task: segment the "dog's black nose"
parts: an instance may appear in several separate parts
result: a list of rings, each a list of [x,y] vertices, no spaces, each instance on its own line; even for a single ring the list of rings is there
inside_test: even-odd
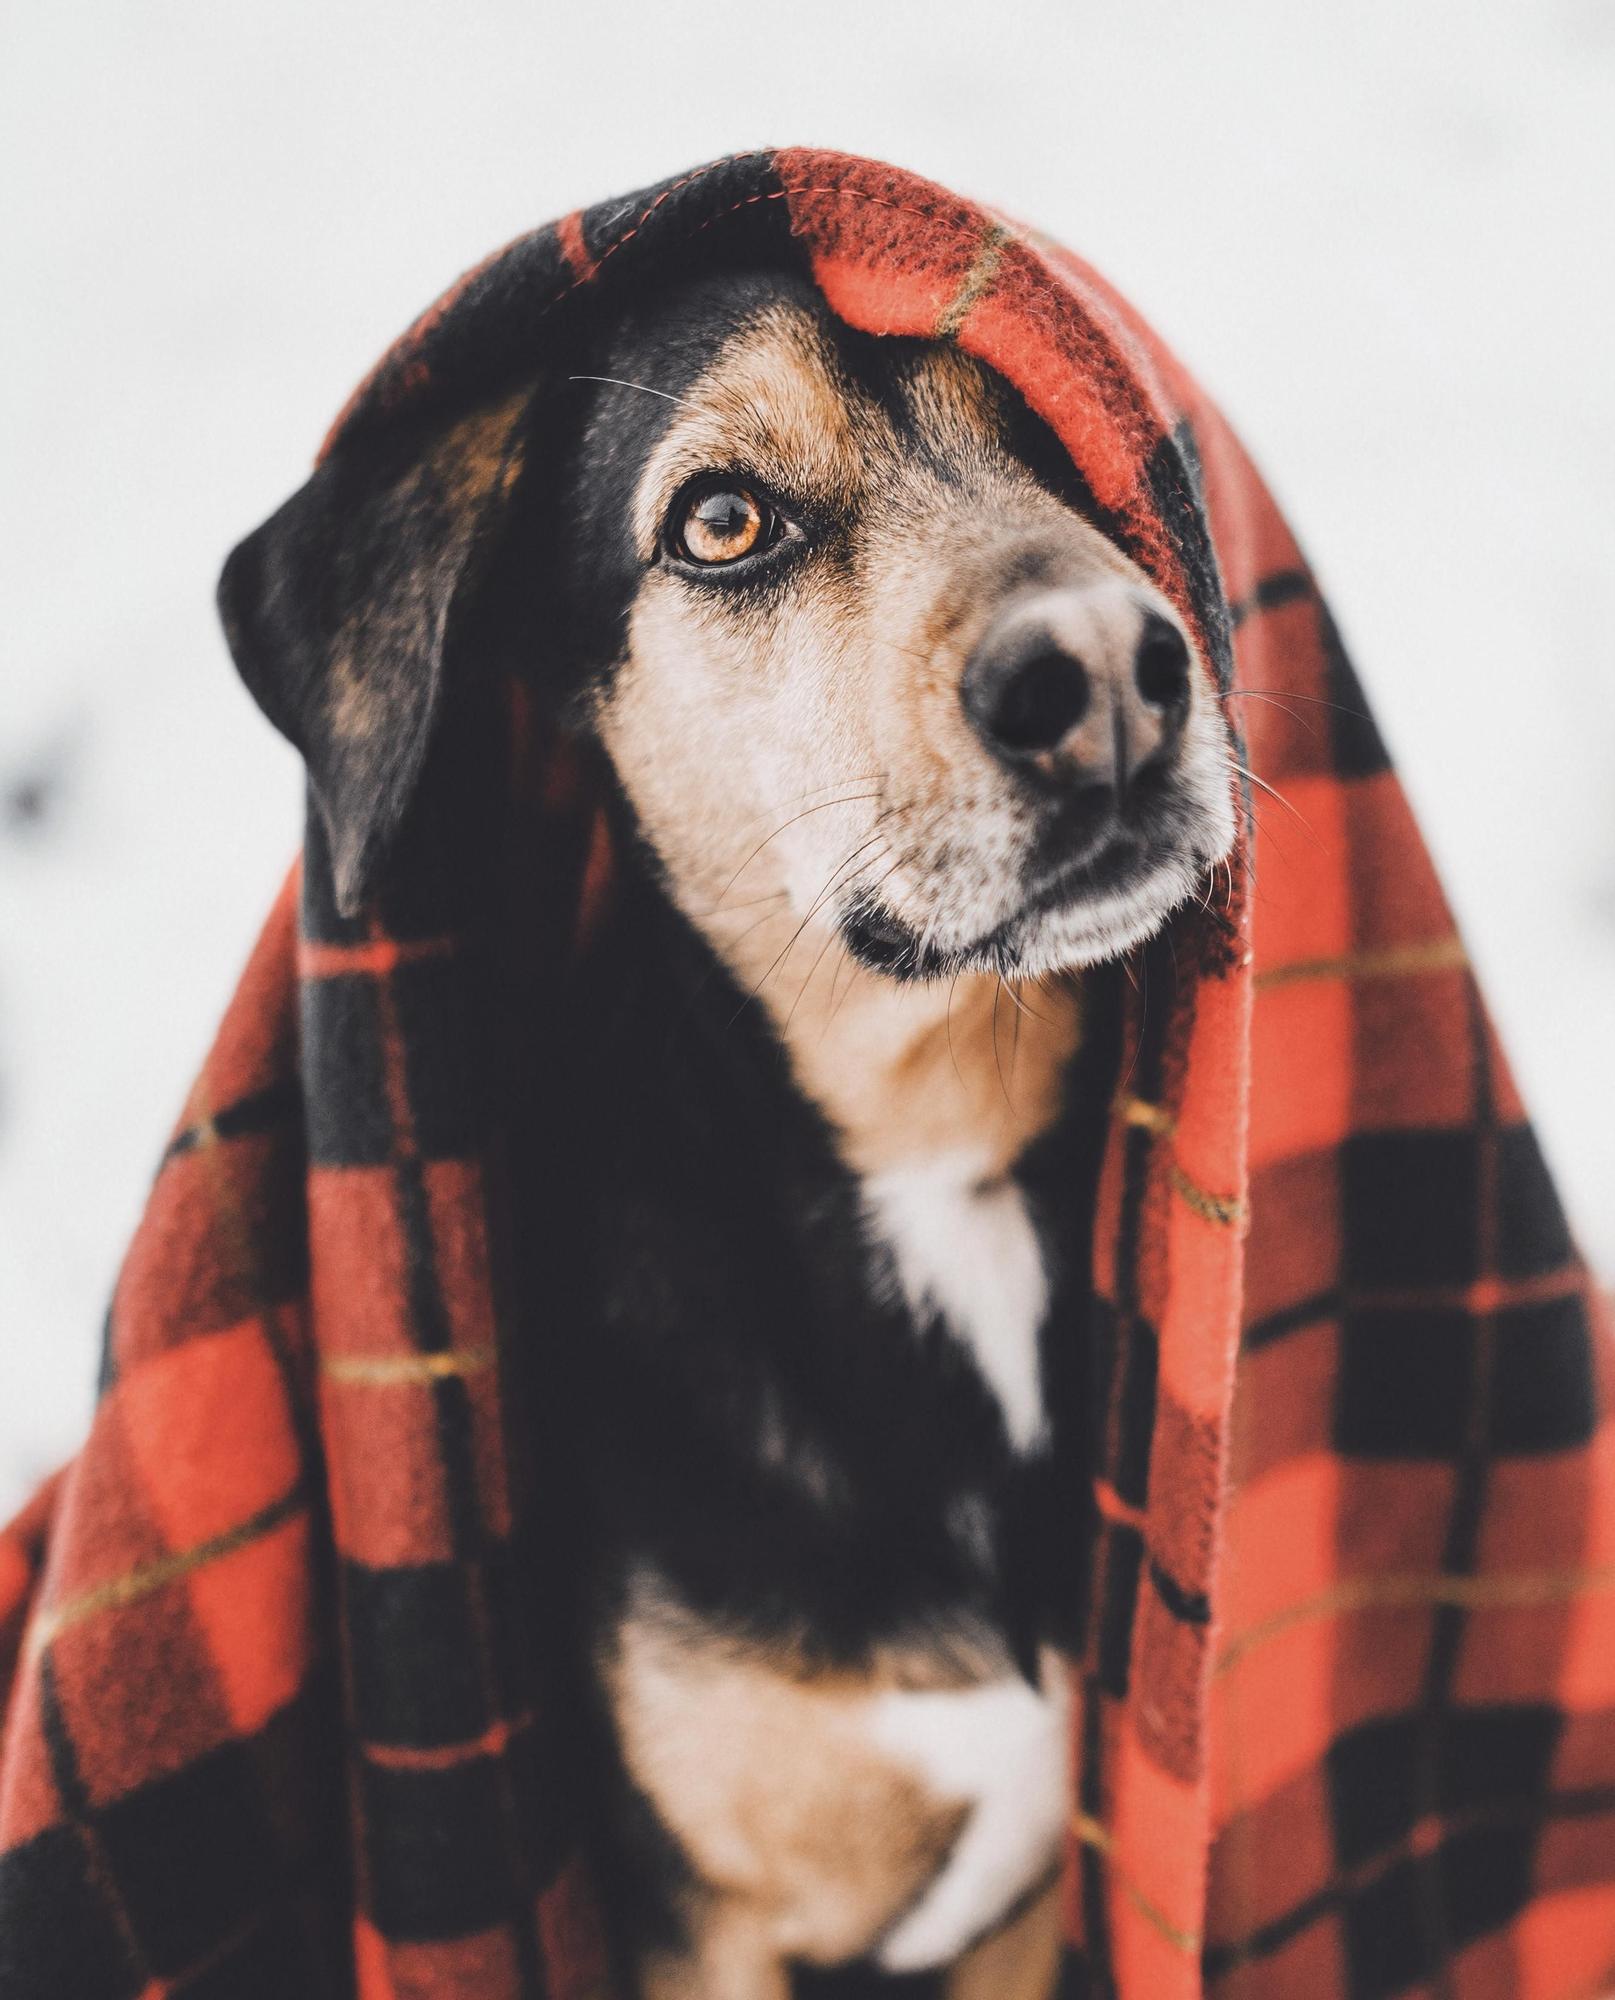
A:
[[[1015,606],[993,623],[967,664],[960,685],[961,701],[977,734],[1000,761],[1066,788],[1099,787],[1123,797],[1146,767],[1166,763],[1176,749],[1190,701],[1190,653],[1181,632],[1167,618],[1128,595],[1110,590],[1099,593],[1052,592]]]

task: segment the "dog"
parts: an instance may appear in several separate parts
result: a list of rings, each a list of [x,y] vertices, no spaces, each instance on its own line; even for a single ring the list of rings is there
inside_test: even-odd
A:
[[[1085,1516],[1085,1251],[1119,1031],[1114,965],[1203,889],[1235,839],[1230,739],[1191,628],[1116,539],[1055,438],[1004,381],[948,343],[855,335],[793,270],[720,268],[667,284],[579,336],[566,375],[533,400],[524,485],[481,586],[477,629],[525,652],[528,678],[601,763],[617,857],[612,916],[590,944],[587,977],[555,981],[529,1031],[559,1048],[539,1114],[564,1137],[565,1183],[516,1160],[514,1217],[522,1294],[546,1299],[545,1391],[528,1416],[553,1506],[531,1550],[593,1726],[576,1751],[626,1985],[649,2000],[784,2000],[802,1967],[941,1973],[950,2000],[1033,2000],[1052,1991],[1071,1723],[1064,1686],[1082,1592],[1072,1524]],[[359,792],[327,791],[339,867],[352,798],[398,782],[399,755],[377,756]],[[348,737],[382,740],[390,701],[415,701],[405,656]]]
[[[1060,447],[1001,381],[950,346],[852,336],[797,276],[719,273],[666,291],[583,355],[574,441],[523,546],[556,633],[569,713],[610,764],[628,910],[596,968],[609,1005],[556,1023],[584,1086],[571,1104],[570,1268],[544,1274],[573,1303],[554,1445],[586,1523],[579,1630],[595,1673],[619,1808],[603,1835],[648,2000],[774,2000],[791,1964],[871,1959],[893,1973],[949,1965],[952,1996],[1046,1994],[1054,1957],[1052,1879],[1066,1812],[1068,1723],[1059,1653],[1076,1596],[1055,1481],[1080,1465],[1082,1278],[1065,1218],[1092,1209],[1107,1029],[1080,969],[1125,954],[1201,887],[1234,838],[1228,743],[1207,671],[1179,614],[1101,528]]]

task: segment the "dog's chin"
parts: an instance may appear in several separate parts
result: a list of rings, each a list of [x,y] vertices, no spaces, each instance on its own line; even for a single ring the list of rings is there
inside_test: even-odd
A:
[[[1029,890],[1019,907],[986,931],[952,939],[934,923],[922,931],[876,897],[857,898],[837,915],[846,948],[859,963],[896,981],[931,981],[976,971],[1018,978],[1035,978],[1113,961],[1159,933],[1177,909],[1205,891],[1208,869],[1219,856],[1155,850],[1127,841],[1100,856],[1055,872]]]

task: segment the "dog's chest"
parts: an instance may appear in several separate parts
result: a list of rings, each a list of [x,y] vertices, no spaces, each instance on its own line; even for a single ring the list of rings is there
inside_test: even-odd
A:
[[[981,1163],[972,1153],[956,1152],[866,1176],[862,1184],[863,1204],[873,1235],[911,1312],[922,1321],[935,1314],[969,1354],[998,1404],[1010,1442],[1021,1453],[1033,1451],[1045,1437],[1046,1417],[1039,1358],[1039,1335],[1050,1297],[1045,1257],[1020,1187],[1005,1175],[983,1179]]]
[[[951,1962],[1051,1874],[1066,1817],[1069,1702],[1064,1668],[1050,1653],[1042,1658],[1037,1687],[982,1658],[980,1680],[937,1683],[935,1661],[881,1654],[864,1673],[805,1673],[657,1601],[658,1587],[642,1579],[640,1594],[614,1636],[605,1667],[625,1762],[636,1785],[676,1838],[698,1881],[740,1894],[764,1928],[772,1952],[830,1963],[872,1952],[888,1972],[913,1972]]]

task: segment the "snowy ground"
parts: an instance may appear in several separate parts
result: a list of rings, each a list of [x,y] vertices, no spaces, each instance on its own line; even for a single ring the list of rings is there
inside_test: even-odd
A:
[[[1610,208],[1615,189],[1615,6],[1608,0],[1383,0],[1303,8],[1288,0],[1021,0],[988,8],[945,0],[825,0],[793,10],[491,0],[219,7],[197,0],[10,9],[0,30],[0,645],[0,1508],[72,1444],[86,1416],[101,1307],[159,1145],[297,836],[297,771],[233,681],[210,607],[224,550],[298,482],[326,419],[379,348],[460,266],[534,221],[743,144],[809,141],[892,157],[1030,217],[1088,253],[1157,320],[1231,410],[1297,521],[1331,591],[1447,875],[1585,1241],[1615,1271],[1615,645],[1604,622],[1615,579],[1615,386]]]

